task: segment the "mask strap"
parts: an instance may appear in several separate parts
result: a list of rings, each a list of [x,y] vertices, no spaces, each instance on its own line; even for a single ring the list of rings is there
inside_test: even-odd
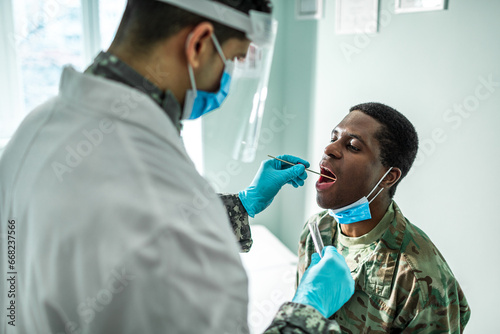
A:
[[[367,198],[370,197],[370,196],[384,179],[389,173],[393,168],[394,167],[390,167],[389,169],[378,182],[372,190],[367,196]],[[377,194],[369,201],[369,205],[384,189],[384,187],[377,192]]]
[[[222,49],[220,44],[217,39],[214,33],[212,33],[211,36],[213,42],[215,47],[218,52],[224,63],[225,65],[226,61],[226,57],[225,57]]]
[[[188,70],[191,83],[192,89],[195,95],[195,98],[197,95],[197,89],[195,81],[194,74],[192,67],[189,63],[188,65]]]
[[[371,203],[384,189],[385,188],[383,188],[381,189],[377,192],[377,193],[369,202],[370,205]]]

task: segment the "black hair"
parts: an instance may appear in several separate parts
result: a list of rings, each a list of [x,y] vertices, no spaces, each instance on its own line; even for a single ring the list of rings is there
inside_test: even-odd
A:
[[[379,103],[365,103],[351,107],[350,112],[357,110],[362,112],[378,121],[382,126],[380,130],[375,135],[380,145],[380,159],[383,166],[388,167],[398,167],[401,171],[401,178],[390,188],[389,195],[392,199],[394,195],[398,184],[408,173],[415,160],[418,149],[418,135],[412,123],[402,114],[396,110],[386,105]]]
[[[191,13],[187,11],[166,3],[156,0],[128,0],[127,5],[113,43],[121,43],[127,41],[137,52],[146,53],[158,42],[171,37],[184,28],[190,26],[195,26],[203,22],[207,21],[212,23],[214,27],[214,32],[221,45],[227,40],[231,38],[237,38],[242,40],[246,37],[245,33],[206,18]],[[230,6],[244,13],[249,13],[250,9],[268,13],[272,12],[270,0],[210,0]]]

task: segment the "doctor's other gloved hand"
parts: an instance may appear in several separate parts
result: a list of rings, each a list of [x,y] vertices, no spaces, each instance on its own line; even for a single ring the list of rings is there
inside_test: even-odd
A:
[[[305,271],[292,302],[308,305],[314,307],[327,319],[336,312],[350,299],[354,292],[354,282],[344,257],[332,246],[326,246],[323,250],[323,259],[316,253],[312,254],[310,267]]]
[[[305,171],[310,165],[308,161],[289,155],[282,155],[277,158],[296,164],[295,166],[290,165],[275,159],[270,159],[262,162],[260,167],[250,186],[244,190],[239,192],[239,197],[243,205],[251,218],[269,206],[283,185],[290,184],[296,188],[303,185],[307,175]]]

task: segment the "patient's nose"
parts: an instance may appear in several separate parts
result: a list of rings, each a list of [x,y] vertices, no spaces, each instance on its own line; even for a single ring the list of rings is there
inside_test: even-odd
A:
[[[324,150],[324,154],[333,158],[335,158],[339,159],[342,157],[342,153],[340,147],[340,145],[338,141],[334,141],[336,142],[332,142],[326,146]]]

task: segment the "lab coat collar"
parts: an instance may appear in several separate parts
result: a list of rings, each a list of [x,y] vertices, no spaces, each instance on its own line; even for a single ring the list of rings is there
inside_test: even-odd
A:
[[[59,92],[59,97],[68,102],[71,110],[92,113],[98,112],[104,118],[113,121],[116,119],[141,126],[161,137],[170,141],[181,141],[178,130],[171,120],[149,96],[138,90],[121,83],[96,76],[84,74],[76,71],[71,65],[64,67],[60,82]],[[180,108],[175,98],[172,96],[164,100],[165,105],[172,108]]]
[[[353,270],[351,271],[355,284],[357,290],[361,290],[370,295],[376,295],[388,299],[392,290],[393,280],[400,254],[404,235],[406,228],[406,221],[398,206],[393,201],[395,215],[394,219],[378,242],[376,247],[372,254],[366,260]],[[335,236],[338,231],[337,224],[332,224],[332,242]]]
[[[108,52],[100,52],[93,62],[85,72],[85,74],[91,74],[115,81],[129,86],[143,92],[147,95],[162,108],[180,133],[182,126],[181,120],[182,114],[181,108],[177,100],[171,91],[164,92],[145,77],[140,74],[127,64],[114,55]],[[156,75],[152,70],[148,69],[152,76]]]

